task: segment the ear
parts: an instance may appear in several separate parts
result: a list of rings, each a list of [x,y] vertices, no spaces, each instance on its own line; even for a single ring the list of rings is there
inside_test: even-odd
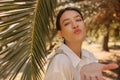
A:
[[[61,30],[58,30],[57,33],[60,34],[58,35],[62,37],[62,33]]]

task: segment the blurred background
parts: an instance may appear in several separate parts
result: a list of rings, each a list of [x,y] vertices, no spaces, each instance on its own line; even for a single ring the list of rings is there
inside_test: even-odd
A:
[[[45,66],[47,59],[47,55],[51,54],[54,49],[62,42],[62,40],[57,34],[55,27],[55,22],[56,16],[60,9],[70,6],[78,7],[82,13],[87,29],[87,36],[83,44],[83,48],[84,48],[92,52],[99,61],[101,63],[108,64],[106,63],[116,62],[119,66],[120,64],[120,0],[0,0],[0,80],[42,80],[44,75],[45,70]],[[117,69],[104,71],[103,73],[105,80],[120,80],[120,67]]]

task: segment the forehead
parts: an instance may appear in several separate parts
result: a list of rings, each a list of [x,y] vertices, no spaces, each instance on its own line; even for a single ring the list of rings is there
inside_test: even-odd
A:
[[[72,10],[69,10],[65,11],[62,15],[60,19],[60,21],[65,19],[68,18],[73,18],[77,16],[81,16],[80,17],[82,16],[76,11]]]

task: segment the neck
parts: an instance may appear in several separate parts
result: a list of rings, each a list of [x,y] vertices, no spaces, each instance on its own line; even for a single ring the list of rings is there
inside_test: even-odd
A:
[[[66,44],[77,56],[81,57],[81,47],[82,43],[77,44],[79,43],[66,43]]]

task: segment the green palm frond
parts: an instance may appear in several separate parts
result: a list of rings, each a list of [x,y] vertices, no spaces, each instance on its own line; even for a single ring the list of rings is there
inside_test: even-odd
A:
[[[2,48],[2,50],[0,52],[0,79],[4,79],[15,80],[17,75],[22,72],[22,75],[20,80],[41,80],[42,73],[44,73],[45,56],[47,55],[46,46],[46,42],[49,42],[53,38],[55,34],[54,27],[54,22],[53,17],[55,13],[54,12],[54,8],[55,8],[57,3],[56,0],[37,0],[39,1],[33,0],[12,0],[6,1],[2,0],[1,2],[0,0],[0,45]]]
[[[58,5],[57,0],[0,0],[0,80],[42,80],[42,78],[44,71],[44,66],[46,62],[46,55],[48,54],[47,47],[55,35],[56,34],[54,22],[55,13],[54,9],[58,6],[64,5],[65,3],[69,3],[69,1],[73,1],[75,2],[79,0],[67,0],[64,2],[61,1]]]

